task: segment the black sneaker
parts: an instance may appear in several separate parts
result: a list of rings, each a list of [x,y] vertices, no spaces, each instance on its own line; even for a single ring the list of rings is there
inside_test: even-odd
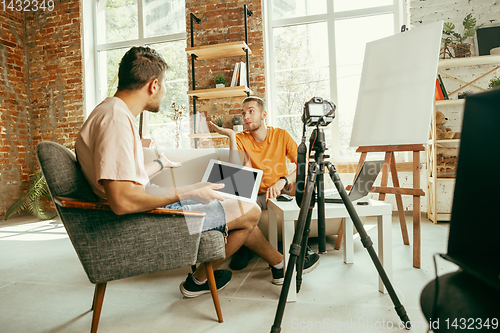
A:
[[[249,248],[245,246],[241,246],[232,256],[229,264],[229,268],[232,270],[241,270],[247,267],[254,254]]]
[[[318,265],[320,260],[320,256],[316,253],[308,246],[307,247],[306,253],[304,261],[303,269],[302,274],[306,274],[313,271]]]
[[[185,281],[180,284],[180,290],[183,296],[189,298],[196,297],[206,293],[210,292],[208,281],[200,285],[195,282],[193,277],[191,273],[189,273]],[[216,282],[217,290],[222,290],[230,281],[233,273],[229,270],[215,270],[214,274]]]
[[[268,266],[271,268],[272,274],[272,283],[276,285],[282,285],[284,281],[284,268],[278,269],[270,265]]]

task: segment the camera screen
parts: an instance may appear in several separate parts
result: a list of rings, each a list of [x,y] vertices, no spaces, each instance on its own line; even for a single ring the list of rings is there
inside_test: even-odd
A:
[[[308,106],[309,112],[309,116],[320,117],[324,116],[323,104],[318,104],[310,103]]]

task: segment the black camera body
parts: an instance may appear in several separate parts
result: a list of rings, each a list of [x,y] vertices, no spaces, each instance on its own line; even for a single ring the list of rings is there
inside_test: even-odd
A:
[[[302,119],[303,123],[308,126],[327,126],[332,122],[335,117],[335,113],[336,105],[328,101],[327,101],[320,97],[312,97],[309,101],[305,103],[304,108]]]

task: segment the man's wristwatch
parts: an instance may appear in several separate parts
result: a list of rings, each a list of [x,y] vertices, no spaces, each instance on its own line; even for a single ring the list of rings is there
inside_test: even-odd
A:
[[[289,184],[288,180],[286,176],[282,176],[281,178],[280,176],[280,179],[284,179],[285,180],[285,184],[284,187],[285,187]]]
[[[164,166],[160,159],[155,159],[154,162],[157,162],[160,166],[160,170],[161,172],[164,168]]]

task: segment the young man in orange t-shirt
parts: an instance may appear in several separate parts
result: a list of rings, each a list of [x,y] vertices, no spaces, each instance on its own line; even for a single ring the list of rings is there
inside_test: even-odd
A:
[[[230,162],[244,165],[262,170],[263,174],[257,201],[262,210],[267,210],[267,201],[291,190],[296,180],[296,171],[289,173],[286,158],[297,164],[297,144],[286,130],[265,125],[267,113],[265,102],[259,97],[251,96],[243,99],[241,112],[246,130],[236,134],[232,129],[220,128],[210,121],[209,126],[217,132],[229,137],[231,151],[240,151],[245,153],[242,162],[237,154],[230,154]],[[244,269],[253,255],[247,248],[243,247],[233,255],[230,265],[230,269]],[[308,248],[303,272],[307,273],[313,270],[319,263],[319,255]],[[273,275],[276,273],[273,268]]]

